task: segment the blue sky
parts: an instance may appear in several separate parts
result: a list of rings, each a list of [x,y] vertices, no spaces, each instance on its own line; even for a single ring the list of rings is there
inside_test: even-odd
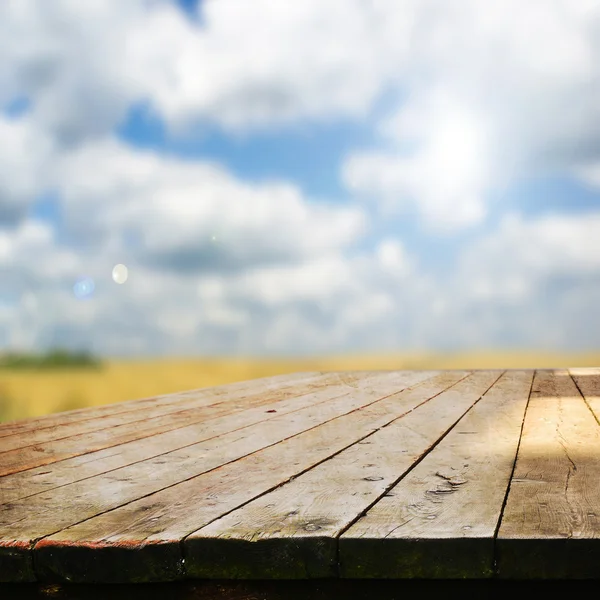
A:
[[[170,136],[163,121],[157,116],[153,117],[142,107],[134,107],[117,131],[121,139],[135,147],[151,149],[189,160],[207,160],[216,161],[224,165],[238,177],[251,181],[262,181],[272,179],[294,180],[306,193],[342,201],[346,193],[340,181],[338,171],[341,160],[348,149],[358,146],[377,144],[369,122],[359,123],[344,121],[321,124],[310,123],[238,136],[231,136],[207,123],[198,134],[189,139]]]
[[[6,57],[0,70],[0,132],[6,141],[0,157],[0,349],[39,350],[54,344],[87,348],[103,355],[222,354],[275,355],[378,351],[503,349],[596,350],[600,337],[596,308],[600,295],[600,110],[599,106],[600,10],[583,0],[520,4],[511,0],[487,13],[473,0],[431,9],[419,2],[366,4],[354,0],[284,6],[272,0],[258,0],[250,6],[240,0],[132,2],[127,12],[116,2],[74,5],[27,0],[28,12],[8,5],[0,9]],[[533,35],[520,24],[538,19],[542,7],[547,17]],[[128,279],[115,282],[113,267],[126,264]]]

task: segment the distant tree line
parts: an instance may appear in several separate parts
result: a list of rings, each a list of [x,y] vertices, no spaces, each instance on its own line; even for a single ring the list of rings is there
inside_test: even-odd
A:
[[[0,368],[14,369],[23,368],[39,368],[48,369],[68,367],[69,368],[98,368],[102,366],[102,362],[88,351],[75,351],[75,352],[60,348],[54,348],[45,353],[39,354],[12,352],[8,352],[0,355]]]

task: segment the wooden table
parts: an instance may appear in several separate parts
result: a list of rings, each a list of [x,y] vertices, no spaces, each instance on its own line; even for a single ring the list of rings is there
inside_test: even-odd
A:
[[[367,371],[297,373],[0,424],[0,581],[24,585],[28,582],[86,584],[199,581],[229,582],[231,589],[271,580],[272,586],[308,586],[312,580],[355,589],[387,580],[484,579],[488,580],[600,578],[600,369],[553,369],[545,370],[407,371]]]

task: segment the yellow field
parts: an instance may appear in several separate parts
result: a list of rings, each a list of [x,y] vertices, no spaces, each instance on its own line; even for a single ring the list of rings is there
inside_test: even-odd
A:
[[[108,362],[99,370],[88,369],[43,371],[27,370],[0,370],[0,421],[7,421],[90,406],[119,402],[280,374],[302,371],[326,371],[363,369],[447,369],[583,367],[600,366],[600,353],[564,355],[519,352],[521,353],[488,353],[443,355],[347,356],[288,360],[223,359],[180,359]]]

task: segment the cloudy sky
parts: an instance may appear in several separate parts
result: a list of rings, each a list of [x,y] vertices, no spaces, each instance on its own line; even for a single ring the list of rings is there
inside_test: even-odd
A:
[[[219,354],[272,356],[387,351],[502,349],[588,350],[600,347],[600,0],[305,0],[296,3],[277,0],[8,0],[0,3],[0,349],[41,350],[58,345],[113,356]]]

